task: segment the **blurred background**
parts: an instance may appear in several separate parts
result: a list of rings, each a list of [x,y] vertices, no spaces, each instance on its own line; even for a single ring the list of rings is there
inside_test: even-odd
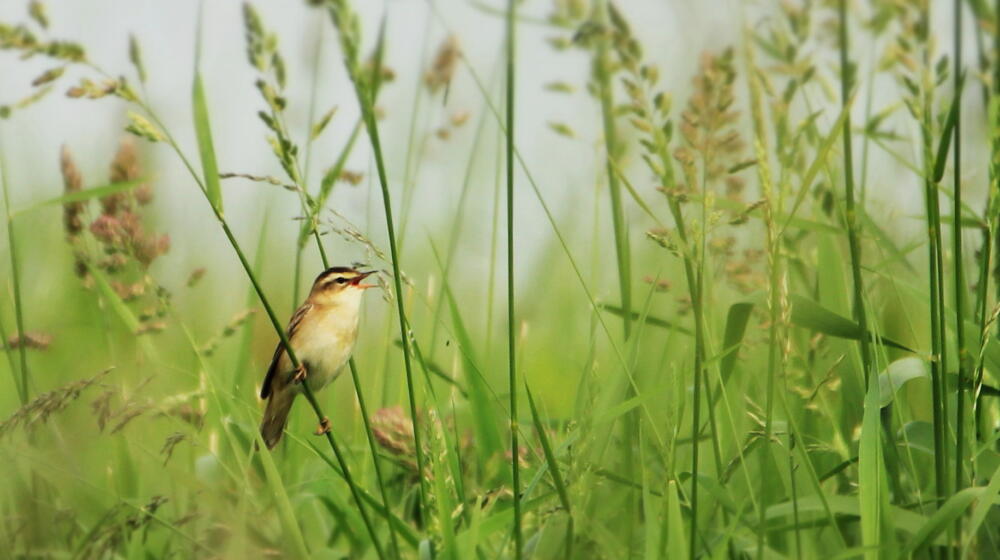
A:
[[[381,18],[386,17],[386,64],[395,76],[379,94],[380,123],[405,271],[428,296],[441,286],[431,240],[443,255],[455,220],[461,221],[451,282],[473,313],[484,308],[490,271],[503,278],[499,259],[491,270],[491,245],[503,254],[503,234],[493,241],[498,180],[502,180],[502,137],[481,89],[489,91],[495,110],[502,111],[503,7],[485,2],[359,2],[365,57],[373,50]],[[615,299],[614,245],[605,201],[600,106],[584,87],[591,68],[587,52],[551,47],[560,32],[546,22],[555,5],[548,2],[525,2],[521,10],[517,96],[517,145],[572,251],[596,281],[597,297]],[[46,3],[50,21],[48,36],[84,44],[89,60],[110,76],[133,75],[128,56],[129,35],[137,37],[148,74],[144,95],[197,166],[190,93],[200,2],[113,1],[78,2],[58,0]],[[246,282],[238,262],[188,172],[166,144],[138,141],[145,176],[153,183],[156,200],[146,211],[156,229],[171,236],[171,249],[153,264],[152,275],[175,294],[181,311],[195,312],[209,303],[214,313],[197,321],[198,336],[207,337],[246,306]],[[62,93],[83,76],[93,78],[95,73],[80,67],[70,69],[47,98],[20,111],[0,125],[0,141],[15,210],[62,193],[58,151],[64,145],[72,151],[87,187],[108,183],[108,165],[122,139],[128,137],[125,103],[111,97],[94,101],[67,98]],[[293,137],[303,144],[310,124],[333,107],[337,109],[326,131],[312,146],[307,176],[312,189],[346,143],[360,115],[327,14],[302,2],[263,1],[255,4],[267,29],[276,35],[287,67],[287,122]],[[247,62],[241,1],[203,2],[202,65],[220,171],[284,177],[256,113],[266,107],[254,86],[256,72]],[[679,101],[686,97],[702,51],[717,52],[738,42],[744,19],[760,9],[739,1],[715,2],[630,2],[624,7],[651,59],[660,64],[664,82]],[[267,228],[263,277],[281,312],[291,309],[292,250],[302,210],[296,195],[267,184],[231,178],[223,182],[227,219],[245,247],[253,249],[262,227]],[[522,299],[570,305],[586,315],[586,301],[524,174],[518,168],[516,262]],[[387,247],[381,201],[370,148],[363,132],[345,167],[362,178],[357,185],[339,181],[333,191],[324,220],[341,229],[350,223],[383,250]],[[25,301],[41,301],[63,287],[72,257],[63,248],[58,206],[20,216],[15,227],[40,248],[23,258]],[[26,60],[0,51],[0,104],[11,104],[32,92],[31,81],[52,66],[43,56]],[[431,91],[424,82],[438,52],[452,38],[469,64],[458,63],[447,88]],[[363,262],[390,270],[363,245],[333,234],[325,236],[331,263]],[[322,267],[314,245],[305,245],[300,288],[304,290]],[[641,231],[651,223],[635,205],[626,205],[638,250],[657,251],[641,241]],[[0,21],[25,21],[28,2],[5,2],[0,5]],[[192,270],[209,268],[197,291],[188,294],[181,289]],[[526,306],[521,319],[529,325],[554,309],[535,304]],[[379,324],[392,307],[370,299],[366,315]],[[53,310],[50,317],[34,314],[32,321],[54,330],[66,319]],[[644,174],[637,188],[650,197],[656,184]],[[470,184],[461,216],[455,215],[464,181]],[[262,316],[258,316],[262,341],[272,338]],[[636,275],[656,275],[655,267],[639,265]],[[257,356],[269,358],[268,343],[262,342]],[[586,322],[579,321],[576,333],[585,338]],[[64,325],[73,332],[90,324]]]
[[[155,199],[143,210],[148,230],[169,236],[169,248],[147,271],[164,290],[155,295],[169,312],[163,331],[137,337],[120,328],[113,308],[77,280],[58,205],[18,212],[64,193],[59,150],[68,147],[87,187],[106,185],[128,121],[126,104],[115,98],[70,100],[64,92],[83,78],[127,76],[139,88],[129,57],[130,35],[140,44],[148,78],[140,90],[200,172],[190,99],[197,42],[220,172],[284,178],[257,112],[267,108],[254,86],[258,73],[247,61],[242,1],[49,0],[47,36],[82,44],[92,65],[70,66],[49,96],[0,120],[0,153],[18,240],[26,329],[51,336],[50,351],[31,354],[33,395],[115,366],[113,381],[126,423],[131,405],[144,423],[128,436],[87,449],[100,406],[68,413],[81,422],[38,447],[40,465],[80,459],[82,486],[65,491],[91,519],[101,517],[98,495],[105,484],[136,504],[158,491],[175,499],[177,518],[187,504],[246,457],[219,452],[220,418],[250,435],[258,418],[256,391],[277,341],[236,257],[188,170],[167,145],[131,138]],[[361,18],[363,59],[367,60],[385,23],[387,80],[378,96],[379,121],[406,285],[405,301],[415,336],[440,375],[460,378],[471,348],[492,391],[494,424],[503,427],[506,390],[503,134],[496,120],[503,107],[504,4],[495,0],[353,2]],[[523,374],[537,392],[545,417],[568,423],[585,420],[608,386],[588,380],[620,384],[621,320],[607,313],[607,333],[590,298],[613,305],[619,300],[600,104],[588,90],[593,52],[557,46],[572,34],[547,20],[562,1],[523,1],[517,39],[516,146],[531,177],[516,165],[515,238],[519,356]],[[359,123],[358,106],[328,14],[301,1],[261,0],[254,4],[287,64],[286,121],[291,136],[304,150],[311,125],[335,108],[329,126],[301,156],[307,188],[314,192]],[[674,116],[686,105],[704,54],[735,47],[736,99],[744,141],[750,139],[744,60],[745,29],[762,29],[782,12],[779,2],[626,0],[617,3],[673,100]],[[893,113],[882,123],[901,153],[871,148],[857,165],[868,215],[909,253],[925,235],[921,175],[906,166],[919,159],[916,123],[902,107],[899,85],[890,72],[876,72],[884,55],[858,22],[852,49],[862,81],[854,102],[856,147],[861,154],[863,115]],[[294,250],[303,210],[296,194],[265,182],[224,179],[225,217],[257,270],[281,320],[288,318],[323,265],[313,243],[306,243],[298,276]],[[638,147],[641,135],[622,120],[620,165],[651,213],[628,196],[624,206],[632,253],[633,307],[688,325],[690,305],[680,261],[645,237],[669,213]],[[331,264],[361,263],[391,273],[382,200],[368,139],[362,130],[319,220]],[[690,388],[677,373],[691,370],[691,339],[648,329],[627,342],[640,385],[674,406],[655,409],[655,426],[680,433]],[[367,296],[357,355],[374,409],[406,404],[394,304],[385,294]],[[792,114],[830,131],[840,109],[831,10],[824,10],[804,48],[815,48],[816,77]],[[987,149],[983,105],[977,90],[963,102],[964,189],[967,203],[978,215],[985,197]],[[54,65],[50,60],[0,50],[0,106],[13,105],[35,91],[31,82]],[[149,411],[171,415],[179,402],[200,410],[210,429],[190,430],[191,450],[161,478],[162,444],[177,428]],[[322,396],[357,458],[366,452],[350,382],[343,378]],[[746,290],[725,284],[721,257],[709,322],[721,327],[729,304],[767,286],[761,259],[748,268]],[[301,445],[292,449],[301,464],[281,466],[289,487],[304,493],[327,472]],[[10,335],[14,323],[7,231],[0,233],[0,319]],[[444,86],[430,87],[427,78],[449,44],[461,54]],[[731,232],[737,251],[763,247],[762,225],[757,220]],[[28,1],[0,1],[0,23],[27,22]],[[746,363],[765,364],[764,328],[750,328]],[[453,292],[472,343],[467,345],[442,296],[445,282]],[[452,412],[466,428],[479,413],[467,399],[451,399]],[[316,420],[300,402],[289,433],[310,432]],[[759,390],[757,372],[750,365],[729,391]],[[832,290],[823,303],[849,316],[848,291]],[[242,512],[247,526],[256,524],[254,511],[268,511],[270,492]],[[8,448],[29,458],[10,470],[30,471],[35,449],[21,442]],[[839,419],[846,434],[857,426],[860,398]],[[488,489],[503,477],[496,460],[476,483]],[[950,21],[950,2],[931,2],[932,21]],[[0,416],[19,407],[14,390],[0,393]],[[216,344],[208,367],[190,351]],[[935,31],[937,45],[951,45],[950,30],[942,23]],[[843,257],[838,238],[814,252]],[[451,387],[434,378],[440,394],[425,400],[447,402]],[[750,179],[742,202],[760,199],[756,180]],[[214,507],[223,513],[234,504],[220,490]],[[937,100],[943,115],[950,100],[950,80]],[[109,449],[115,449],[116,467],[103,471]],[[298,510],[318,507],[299,493]],[[847,460],[831,452],[817,464]],[[968,33],[967,53],[975,53],[974,33]],[[734,430],[730,444],[738,445],[743,432]],[[16,483],[34,498],[26,478]],[[967,256],[980,239],[969,235]],[[767,59],[763,70],[780,75]]]
[[[365,56],[372,51],[383,16],[387,35],[385,64],[393,74],[378,98],[389,180],[403,255],[402,266],[417,293],[430,302],[441,287],[441,266],[434,254],[456,243],[450,282],[473,318],[469,328],[496,333],[486,302],[502,303],[503,291],[490,283],[502,278],[502,203],[497,186],[502,178],[502,136],[481,87],[497,110],[502,106],[503,6],[485,1],[430,1],[358,2]],[[51,36],[85,44],[89,60],[110,76],[132,74],[128,53],[129,35],[138,38],[149,78],[142,91],[190,157],[197,159],[189,102],[199,12],[202,8],[202,64],[220,171],[282,177],[257,112],[265,107],[253,84],[257,76],[246,59],[241,1],[47,1]],[[599,103],[585,90],[591,66],[588,52],[553,48],[553,40],[565,35],[546,21],[559,2],[523,2],[518,38],[517,147],[598,301],[615,302],[614,243],[607,206]],[[146,213],[156,230],[171,236],[170,250],[153,264],[152,275],[173,293],[181,314],[213,309],[195,320],[196,338],[208,338],[248,305],[247,284],[236,259],[187,171],[166,145],[138,142],[145,177],[149,177],[157,197]],[[58,151],[64,145],[73,152],[87,186],[107,184],[108,165],[125,134],[126,105],[113,97],[94,101],[65,98],[65,87],[96,72],[73,66],[47,98],[0,122],[0,143],[14,210],[62,193]],[[310,123],[335,107],[331,123],[304,160],[310,189],[337,157],[358,121],[358,109],[327,14],[305,3],[271,0],[255,4],[266,26],[276,35],[287,66],[287,119],[292,137],[304,143]],[[516,261],[521,328],[540,333],[521,351],[543,372],[559,366],[557,353],[531,352],[552,343],[589,343],[588,302],[523,171],[517,168]],[[744,26],[758,27],[778,13],[771,2],[667,2],[631,0],[620,5],[678,107],[687,97],[702,53],[742,46]],[[293,310],[294,242],[301,214],[298,198],[280,187],[238,179],[223,180],[227,218],[244,247],[253,248],[263,238],[262,276],[282,315]],[[870,214],[889,232],[904,241],[922,234],[921,178],[885,151],[872,150],[864,165]],[[62,240],[58,206],[20,215],[14,228],[31,243],[23,258],[24,300],[39,303],[64,292],[73,261]],[[327,228],[352,229],[385,250],[385,227],[370,148],[363,132],[345,166],[359,181],[337,183],[322,218]],[[642,232],[654,224],[636,204],[626,204],[637,281],[665,278],[682,288],[678,264],[643,239]],[[31,93],[31,81],[52,66],[43,56],[25,60],[10,52],[0,52],[0,104],[11,104]],[[362,262],[387,271],[390,267],[362,242],[326,231],[331,263]],[[93,327],[89,314],[71,324],[57,306],[41,305],[31,312],[28,326],[73,335]],[[855,112],[900,107],[888,77],[879,75],[858,89]],[[985,143],[966,142],[967,199],[974,208],[984,199]],[[467,62],[456,64],[449,86],[432,92],[425,79],[439,50],[452,39]],[[637,155],[625,152],[621,159],[641,196],[657,201],[656,184]],[[828,128],[837,115],[837,84],[821,81],[823,97],[814,101],[821,129]],[[877,66],[883,53],[859,33],[853,44],[862,74]],[[983,104],[967,95],[963,120],[967,135],[983,138]],[[313,244],[305,245],[299,289],[304,291],[322,266]],[[391,328],[391,306],[370,297],[365,320]],[[256,368],[269,357],[273,336],[258,313]],[[0,4],[0,21],[25,21],[28,2],[8,1]],[[916,137],[912,119],[889,119],[900,138]],[[182,289],[191,272],[205,267],[209,271],[196,291]],[[831,52],[819,52],[817,63],[828,76],[836,64]],[[557,388],[562,382],[559,375],[538,375],[539,385]],[[391,336],[361,341],[383,351]],[[577,318],[558,325],[546,324],[546,316],[568,316]],[[936,29],[939,44],[950,44],[949,28]],[[756,242],[749,227],[738,242],[746,247]],[[553,405],[568,411],[569,401],[552,394]],[[931,8],[945,18],[949,6],[937,1]],[[466,181],[469,191],[459,214],[459,200]],[[623,126],[628,143],[636,132]],[[746,88],[736,87],[740,106]]]
[[[463,269],[485,271],[487,235],[479,225],[490,223],[497,138],[495,123],[469,70],[459,65],[446,95],[428,93],[422,79],[440,46],[452,36],[496,104],[503,50],[501,6],[484,1],[394,1],[357,3],[363,21],[365,53],[372,48],[380,19],[385,15],[388,39],[385,63],[396,75],[379,98],[390,183],[398,204],[407,204],[401,235],[412,245],[425,246],[428,229],[450,219],[468,165],[479,119],[486,118],[488,126],[471,171],[473,182],[461,252]],[[523,2],[519,42],[517,143],[526,163],[568,233],[590,228],[595,177],[601,177],[599,104],[582,87],[590,68],[585,51],[552,49],[548,41],[557,34],[545,20],[558,2]],[[53,0],[46,3],[51,16],[50,35],[86,45],[90,59],[112,75],[129,72],[128,35],[139,38],[148,70],[147,97],[184,147],[195,149],[189,100],[199,2]],[[15,208],[61,192],[57,153],[61,145],[69,146],[81,162],[86,184],[104,184],[106,168],[101,162],[110,158],[126,124],[124,104],[112,98],[93,103],[63,98],[60,91],[3,123],[0,132]],[[309,174],[314,179],[333,162],[359,115],[327,16],[303,2],[271,1],[257,3],[266,24],[278,37],[288,70],[288,123],[294,136],[303,138],[310,118],[338,107],[327,132],[313,145]],[[240,1],[204,2],[203,67],[221,171],[281,176],[255,112],[263,108],[245,52]],[[766,20],[775,11],[770,3],[729,0],[706,2],[667,2],[632,0],[620,6],[677,101],[685,99],[701,52],[716,52],[742,42],[741,29]],[[208,283],[238,272],[236,262],[183,167],[162,144],[142,147],[157,188],[156,216],[170,232],[199,240],[197,244],[176,243],[156,274],[165,281],[186,278],[186,267],[212,263],[219,270]],[[298,213],[298,199],[261,185],[233,179],[224,183],[228,212],[242,233],[254,232],[267,209],[275,243],[284,243],[296,228],[285,227]],[[869,169],[873,198],[892,202],[877,211],[899,233],[919,233],[920,199],[902,194],[919,187],[919,178],[883,152],[875,151]],[[367,142],[359,142],[346,167],[365,175],[360,185],[336,187],[330,205],[375,240],[382,241],[378,193],[371,183],[373,168]],[[534,196],[523,186],[517,199],[519,258],[531,263],[550,230]],[[12,103],[29,93],[31,80],[52,66],[40,56],[24,62],[11,53],[0,53],[0,103]],[[10,1],[0,4],[0,20],[23,21],[27,2]],[[974,133],[982,133],[982,105],[970,99],[963,118]],[[880,52],[867,49],[864,34],[855,39],[860,65],[876,63]],[[349,244],[337,244],[333,260],[345,262],[362,258]],[[877,108],[894,104],[893,94],[875,89],[871,102]],[[980,200],[984,176],[969,176],[970,200]],[[545,88],[553,83],[572,84],[576,91],[568,95]],[[38,291],[50,289],[51,276],[39,273]],[[557,134],[551,125],[567,125],[574,138]],[[57,228],[38,228],[35,234],[58,236]],[[630,217],[641,224],[643,212],[629,206]],[[971,161],[983,152],[981,146],[968,146]],[[45,260],[31,260],[37,271],[50,269]],[[945,16],[947,3],[934,2],[931,8]],[[938,32],[940,44],[950,44],[947,28]],[[866,101],[867,87],[859,91],[858,110]],[[836,114],[825,110],[819,120],[832,121]],[[221,287],[219,297],[240,299]],[[54,209],[36,218],[44,221],[58,211]],[[461,126],[451,126],[452,119],[468,118]],[[283,266],[276,254],[270,266]],[[611,249],[610,239],[599,251]]]

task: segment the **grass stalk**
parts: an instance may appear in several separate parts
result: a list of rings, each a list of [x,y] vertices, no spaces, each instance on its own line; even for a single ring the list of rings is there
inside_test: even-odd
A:
[[[928,275],[930,288],[929,301],[930,305],[932,413],[934,452],[935,503],[939,506],[946,499],[949,480],[947,473],[948,465],[948,451],[946,446],[947,430],[947,394],[945,382],[947,370],[945,339],[943,269],[943,262],[939,200],[937,186],[933,180],[935,159],[933,148],[932,127],[933,93],[931,86],[925,84],[920,96],[921,115],[920,119],[923,162],[923,178],[928,237]],[[918,38],[919,43],[923,46],[922,67],[926,73],[931,67],[929,48],[929,14],[923,14],[922,32]]]
[[[862,259],[858,230],[855,194],[853,156],[851,130],[851,118],[849,112],[844,119],[842,136],[845,188],[846,199],[845,204],[845,224],[847,231],[851,264],[851,271],[854,291],[853,296],[854,316],[862,332],[869,333],[864,293],[864,285],[861,271]],[[850,103],[850,93],[853,88],[853,69],[848,55],[849,49],[849,38],[847,16],[847,0],[840,0],[838,8],[839,22],[839,40],[841,96],[841,107],[847,107]],[[859,341],[866,390],[871,376],[876,370],[871,346],[872,342],[870,336],[862,336]]]
[[[390,512],[388,494],[370,419],[355,358],[351,355],[348,364],[370,452],[384,511]],[[311,210],[307,203],[305,191],[306,185],[301,184],[298,192],[303,206],[311,215],[309,224],[312,230],[312,237],[318,250],[324,270],[331,266],[325,249],[315,223],[316,218],[323,209],[320,205]],[[385,34],[380,34],[371,78],[373,86],[373,96],[377,95]],[[356,136],[354,131],[335,162],[334,169],[341,168],[353,147]],[[387,523],[389,533],[391,550],[394,557],[400,558],[400,550],[395,526],[391,523]],[[304,178],[308,176],[308,155],[311,151],[313,136],[309,134],[307,144],[307,158],[306,169],[299,174]],[[296,242],[297,266],[302,253],[303,244]],[[313,112],[315,88],[314,82],[312,99],[310,103],[310,116]],[[320,55],[319,43],[315,55],[318,61]],[[296,268],[296,283],[298,279],[299,269]],[[322,31],[318,43],[322,41]],[[324,195],[322,187],[319,194]],[[311,115],[308,122],[313,120]],[[317,65],[313,67],[315,73]]]
[[[605,33],[598,42],[594,62],[594,76],[597,82],[604,144],[605,170],[610,201],[612,224],[621,306],[624,311],[622,324],[624,340],[628,340],[632,333],[631,258],[630,254],[629,235],[623,209],[621,189],[616,162],[620,150],[615,120],[615,99],[611,81],[613,65],[610,55],[611,33]],[[625,432],[625,439],[640,434],[638,410],[626,415],[621,429]],[[602,0],[595,7],[597,13],[595,19],[603,26],[610,26],[610,6],[606,0]],[[636,466],[635,451],[631,442],[623,451],[623,460],[630,470]],[[637,509],[636,491],[629,491],[628,514],[630,518]],[[637,393],[630,384],[626,389],[625,399],[633,397]],[[629,523],[628,543],[632,543],[631,532],[633,523]],[[634,479],[636,471],[629,473]]]
[[[411,421],[413,425],[413,434],[420,489],[420,508],[427,506],[425,459],[421,440],[411,359],[411,342],[408,323],[406,316],[402,286],[402,275],[386,169],[374,108],[374,93],[377,88],[369,88],[360,67],[358,57],[358,46],[360,30],[357,17],[345,0],[330,4],[330,15],[340,35],[340,43],[344,52],[346,69],[353,83],[356,96],[375,159],[382,199],[393,272],[394,295],[397,308],[399,331],[401,340]]]
[[[382,501],[382,507],[385,512],[391,512],[385,480],[379,459],[378,447],[374,437],[374,433],[371,423],[370,416],[363,393],[362,386],[355,359],[352,355],[348,361],[356,396],[364,425],[364,429],[375,472],[377,483]],[[395,526],[391,522],[387,524],[389,532],[391,549],[395,558],[400,558],[400,550]],[[315,242],[319,250],[323,262],[324,270],[330,266],[320,238],[314,230]]]
[[[953,152],[953,226],[952,230],[955,308],[958,361],[958,376],[956,414],[956,447],[954,481],[954,490],[959,491],[966,485],[964,472],[966,428],[966,390],[969,356],[965,338],[966,303],[965,298],[966,284],[963,271],[964,264],[962,226],[960,218],[963,212],[962,203],[961,172],[961,105],[963,64],[962,63],[962,44],[963,32],[961,0],[955,0],[953,5],[954,31],[954,59],[953,64],[954,94],[957,98],[954,103]],[[956,531],[961,529],[961,516],[956,523]]]
[[[348,363],[355,392],[358,403],[382,501],[382,506],[385,511],[390,511],[388,495],[368,410],[364,397],[355,357],[351,356]],[[309,204],[306,185],[309,169],[309,157],[313,142],[313,136],[307,129],[307,155],[305,169],[299,171],[299,176],[304,178],[299,186],[298,192],[303,209],[309,213],[309,220],[305,226],[311,228],[311,236],[319,253],[325,271],[331,266],[316,224],[316,220],[323,207],[317,203]],[[380,34],[374,63],[370,79],[373,86],[373,96],[377,96],[379,78],[381,71],[385,35]],[[353,147],[357,129],[357,127],[343,148],[334,165],[337,176]],[[389,532],[391,549],[394,557],[399,558],[400,552],[396,530],[392,523],[387,523]],[[295,292],[298,288],[299,266],[304,244],[298,241],[295,247],[296,253]],[[321,55],[322,33],[321,29],[314,56],[318,59],[313,69],[314,75],[318,72],[318,62]],[[315,93],[316,85],[314,81],[309,111],[310,116],[308,122],[312,124],[315,102]],[[321,185],[320,195],[325,202],[325,194]],[[298,296],[292,302],[297,305]]]
[[[325,25],[317,25],[318,34],[312,55],[313,61],[311,72],[312,81],[307,112],[307,124],[311,125],[315,120],[317,93],[320,75],[320,65],[322,58]],[[305,158],[301,175],[302,179],[300,186],[299,197],[304,197],[304,187],[309,184],[309,180],[314,142],[315,137],[307,127],[305,147]],[[295,254],[293,274],[293,290],[292,305],[297,306],[300,297],[301,283],[303,243],[297,242],[295,246]],[[319,247],[322,252],[322,244]],[[310,209],[307,204],[306,209]]]
[[[505,87],[506,119],[505,151],[506,179],[507,278],[507,301],[508,377],[510,417],[511,458],[514,524],[513,522],[514,558],[521,560],[523,552],[523,535],[519,456],[517,396],[518,390],[516,364],[516,334],[514,280],[514,168],[516,49],[516,8],[517,0],[508,0],[506,19],[506,83]]]
[[[758,160],[762,162],[756,169],[762,192],[768,202],[765,221],[766,229],[769,273],[768,282],[768,315],[769,319],[766,386],[765,390],[763,447],[758,453],[760,472],[767,472],[772,464],[773,415],[775,400],[775,389],[782,367],[782,357],[781,330],[783,306],[781,253],[779,244],[784,228],[777,229],[775,216],[781,213],[782,200],[775,188],[770,166],[766,164],[770,159],[764,122],[763,89],[759,83],[752,48],[746,48],[750,69],[748,80],[750,88],[751,112],[754,125],[754,143]],[[765,526],[769,491],[767,481],[761,479],[760,502],[757,511],[757,522],[759,527]],[[756,553],[758,557],[763,557],[767,543],[767,531],[758,529],[756,537]],[[799,514],[796,508],[793,513]],[[804,183],[801,188],[807,188]]]
[[[11,271],[11,279],[14,298],[15,323],[16,335],[19,341],[18,348],[20,375],[12,370],[12,374],[15,375],[15,384],[21,406],[25,405],[28,401],[29,391],[29,373],[27,357],[27,349],[24,340],[25,333],[19,262],[9,192],[9,185],[8,172],[5,160],[0,151],[0,182],[3,192]]]
[[[621,189],[615,167],[615,160],[619,151],[615,120],[615,104],[611,81],[611,70],[612,64],[609,51],[609,37],[606,33],[604,38],[598,42],[596,57],[594,61],[594,73],[598,85],[605,150],[605,164],[611,208],[621,305],[625,312],[623,319],[624,337],[629,338],[631,331],[631,262],[629,241],[622,203]],[[597,20],[603,25],[609,25],[608,4],[606,0],[602,0],[597,6]]]
[[[565,510],[568,517],[568,523],[566,537],[565,558],[572,558],[573,530],[573,516],[571,505],[566,486],[560,471],[559,466],[544,426],[542,422],[529,386],[525,384],[526,395],[538,438],[541,445],[548,468],[552,476],[560,502]]]
[[[988,309],[989,287],[995,250],[1000,232],[998,225],[997,198],[1000,192],[1000,132],[996,100],[1000,95],[1000,34],[995,34],[993,46],[993,67],[989,68],[985,54],[981,53],[982,62],[980,70],[985,74],[991,75],[991,83],[982,87],[983,98],[990,136],[990,156],[988,164],[988,181],[985,214],[986,227],[983,233],[979,271],[978,316],[981,334],[987,332],[989,317]],[[980,389],[984,374],[983,359],[978,359],[975,377],[976,390],[973,399],[973,416],[977,444],[988,433],[988,429],[984,429],[982,421],[982,397]],[[993,12],[995,25],[1000,25],[1000,0],[996,0]],[[992,336],[983,336],[983,344],[989,343]],[[982,34],[981,26],[976,26],[977,38]],[[996,290],[1000,291],[999,281]]]

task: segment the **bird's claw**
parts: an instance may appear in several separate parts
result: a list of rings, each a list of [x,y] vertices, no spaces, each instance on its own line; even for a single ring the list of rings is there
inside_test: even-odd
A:
[[[318,436],[328,434],[331,430],[331,424],[328,418],[324,417],[318,426],[314,434]]]
[[[300,383],[306,379],[307,375],[306,369],[304,365],[300,364],[296,369],[294,374],[292,378],[293,383]]]

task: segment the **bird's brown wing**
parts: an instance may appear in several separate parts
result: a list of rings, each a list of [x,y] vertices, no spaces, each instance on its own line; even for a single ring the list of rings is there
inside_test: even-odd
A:
[[[262,386],[260,395],[262,399],[268,398],[272,391],[272,384],[278,371],[281,359],[285,352],[283,343],[279,341],[276,348],[270,365],[268,369]],[[309,303],[305,303],[296,310],[291,319],[286,331],[286,336],[290,343],[295,335],[303,319],[313,306]]]

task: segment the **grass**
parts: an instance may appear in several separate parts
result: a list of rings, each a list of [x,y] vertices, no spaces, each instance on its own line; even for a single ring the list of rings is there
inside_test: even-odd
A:
[[[744,6],[742,38],[687,60],[666,60],[651,46],[637,8],[625,2],[470,3],[497,31],[493,80],[462,49],[484,39],[461,32],[444,6],[427,6],[421,57],[442,46],[402,83],[394,79],[394,8],[371,21],[346,0],[308,2],[324,29],[307,48],[308,77],[289,71],[267,6],[243,5],[245,53],[256,84],[219,93],[197,43],[187,119],[163,118],[149,91],[160,69],[144,63],[141,37],[117,28],[132,68],[110,68],[47,26],[68,16],[27,1],[23,20],[0,22],[0,65],[47,64],[36,80],[0,91],[0,142],[12,144],[11,123],[31,125],[48,103],[119,105],[133,140],[107,148],[111,177],[91,180],[103,162],[76,162],[70,137],[59,161],[64,193],[23,181],[24,168],[57,168],[53,153],[16,161],[0,151],[5,227],[0,325],[6,359],[0,361],[0,474],[0,539],[11,557],[611,558],[989,558],[1000,545],[1000,359],[996,259],[1000,100],[999,5],[955,1],[952,25],[938,28],[926,2],[762,3]],[[258,385],[275,344],[287,344],[283,309],[295,309],[313,272],[351,259],[380,271],[383,299],[369,294],[349,377],[299,403],[280,447],[260,452]],[[255,124],[274,157],[253,170],[230,169],[219,148],[233,138],[216,112],[222,95],[247,95],[262,107]],[[547,152],[525,139],[538,95],[590,107],[567,121],[550,121],[544,140],[576,151],[581,160],[550,166],[590,174],[564,199],[553,193]],[[202,240],[156,209],[165,169],[186,171],[184,202],[220,226]],[[539,83],[534,51],[591,64],[588,74],[556,67]],[[424,172],[444,152],[460,171],[433,185]],[[904,217],[887,202],[896,196],[923,200],[923,215]],[[445,218],[430,224],[420,214],[428,197],[446,206]],[[269,201],[263,217],[243,211],[237,196]],[[334,428],[321,442],[307,432],[328,414]],[[339,76],[351,82],[325,99],[323,83]],[[412,102],[395,108],[394,88],[413,88]],[[971,31],[976,47],[975,66],[962,50]],[[207,38],[218,21],[191,22]],[[222,246],[211,257],[189,249]]]

